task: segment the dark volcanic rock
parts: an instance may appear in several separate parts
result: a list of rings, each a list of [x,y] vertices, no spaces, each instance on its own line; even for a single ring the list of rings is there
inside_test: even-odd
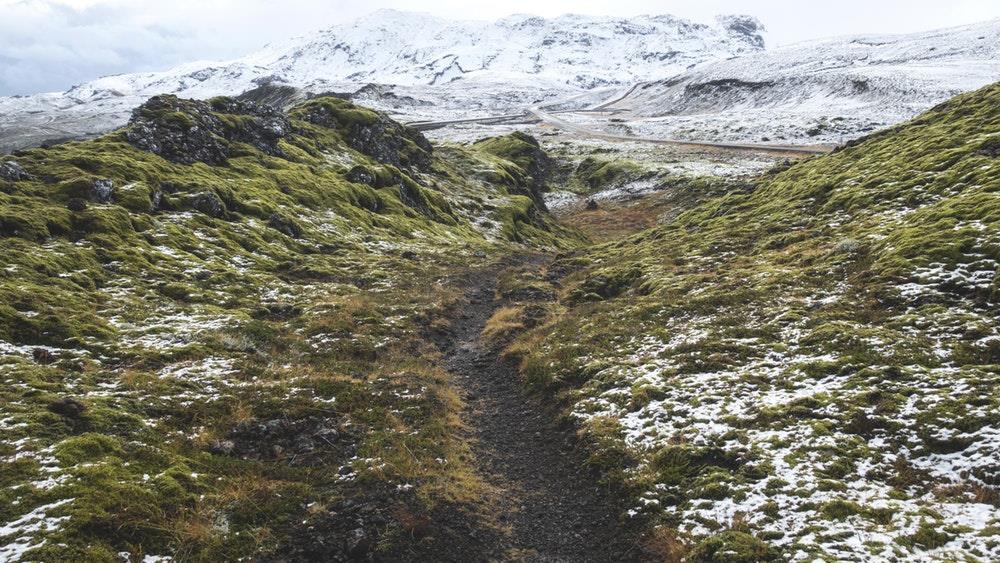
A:
[[[11,161],[0,161],[0,180],[11,182],[15,182],[32,179],[31,177],[17,162]]]
[[[1000,156],[1000,139],[993,138],[986,141],[974,154],[995,158]]]
[[[354,167],[346,174],[346,179],[352,183],[365,184],[370,186],[374,186],[376,182],[376,177],[368,168],[359,165]]]
[[[150,208],[152,212],[160,211],[165,209],[165,204],[164,195],[162,191],[158,189],[154,189],[150,195]]]
[[[316,100],[306,106],[301,114],[301,118],[316,125],[338,130],[352,148],[369,156],[383,164],[390,164],[401,168],[427,170],[431,163],[433,149],[429,141],[420,132],[396,122],[384,115],[370,110],[360,108],[340,99],[325,98]]]
[[[134,111],[125,138],[135,147],[155,153],[173,162],[184,164],[199,162],[215,165],[224,164],[230,156],[230,142],[246,143],[267,154],[278,156],[283,155],[277,142],[291,131],[290,123],[282,111],[271,106],[219,97],[211,102],[180,99],[170,94],[152,98]]]
[[[76,212],[80,212],[85,211],[88,207],[87,201],[81,198],[72,198],[68,201],[67,208],[71,211]]]
[[[37,363],[42,364],[50,364],[54,362],[55,358],[51,351],[45,348],[37,348],[33,350],[33,358]]]
[[[274,213],[269,217],[268,226],[292,238],[300,238],[302,235],[302,230],[300,226],[291,219],[276,213]]]
[[[212,109],[219,113],[237,116],[244,116],[236,127],[230,126],[221,134],[228,140],[246,143],[251,145],[262,152],[275,156],[283,156],[282,152],[278,146],[278,141],[291,132],[292,128],[284,112],[274,106],[248,101],[241,101],[228,98],[216,98],[211,102]]]
[[[235,443],[230,440],[214,440],[209,443],[208,448],[208,452],[218,455],[231,455],[235,447]]]
[[[543,194],[553,167],[551,158],[541,147],[539,141],[532,136],[522,132],[517,131],[506,136],[486,139],[476,144],[490,153],[510,161],[523,170],[524,178],[518,178],[515,192],[530,197],[539,209],[546,210]]]
[[[194,196],[191,204],[194,209],[206,215],[216,218],[220,218],[226,215],[227,209],[224,202],[214,193],[210,192],[204,192]]]
[[[79,418],[86,410],[86,405],[76,399],[69,397],[64,398],[51,402],[46,408],[51,412],[69,418]]]
[[[199,162],[210,164],[222,164],[229,158],[228,142],[219,134],[224,128],[220,119],[212,113],[211,108],[206,102],[179,99],[175,96],[164,95],[153,97],[134,111],[126,135],[127,141],[137,148],[151,152],[173,162],[184,164]]]
[[[223,450],[226,454],[248,459],[276,459],[285,457],[302,461],[312,454],[338,449],[349,448],[349,443],[341,443],[341,433],[336,422],[332,420],[319,418],[307,418],[298,420],[278,419],[264,421],[252,420],[240,423],[231,430]]]
[[[94,181],[88,194],[91,201],[104,204],[111,203],[114,192],[114,185],[112,180],[106,179],[100,179]]]
[[[431,146],[424,136],[418,132],[404,128],[400,125],[386,119],[369,125],[353,125],[347,134],[346,140],[352,147],[384,164],[390,164],[400,167],[414,166],[419,169],[426,169],[430,163]],[[400,155],[405,146],[407,137],[406,133],[412,133],[410,140],[421,150],[411,152],[416,158],[404,163]]]

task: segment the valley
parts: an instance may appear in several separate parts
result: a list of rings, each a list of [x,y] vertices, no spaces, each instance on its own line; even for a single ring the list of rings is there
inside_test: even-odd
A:
[[[101,78],[61,92],[0,99],[0,561],[527,561],[532,562],[997,561],[1000,557],[1000,60],[995,38],[1000,20],[909,35],[855,36],[770,48],[759,20],[725,15],[706,25],[669,17],[514,16],[486,23],[383,10],[354,22],[272,45],[237,60]]]
[[[958,98],[919,119],[830,154],[792,162],[776,157],[677,146],[674,153],[651,147],[510,133],[469,144],[431,143],[385,117],[334,97],[299,102],[288,114],[224,97],[201,103],[159,96],[135,112],[130,127],[99,139],[27,151],[4,160],[3,396],[4,558],[237,558],[252,554],[278,560],[384,558],[567,560],[711,560],[722,552],[746,560],[934,556],[992,559],[1000,548],[995,531],[996,321],[996,106],[996,86]],[[214,134],[191,137],[195,123]]]

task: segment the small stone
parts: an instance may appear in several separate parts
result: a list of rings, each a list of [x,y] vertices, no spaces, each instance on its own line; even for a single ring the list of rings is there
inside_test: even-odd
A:
[[[88,207],[87,201],[82,198],[73,198],[68,201],[67,207],[70,211],[75,212],[80,212],[85,211]]]
[[[339,437],[339,433],[337,430],[330,428],[324,428],[317,431],[316,436],[321,441],[331,444],[335,443]]]
[[[204,214],[214,218],[220,218],[224,216],[227,210],[223,201],[213,192],[202,192],[194,197],[191,204],[194,209]]]
[[[598,209],[599,207],[597,201],[593,199],[588,199],[586,202],[586,210],[593,211]]]
[[[221,455],[229,455],[235,450],[235,443],[230,440],[214,440],[207,446],[210,453]]]
[[[31,175],[26,172],[17,162],[11,161],[0,161],[0,180],[11,182],[16,182],[31,179]]]
[[[87,409],[86,405],[76,399],[69,397],[65,397],[49,404],[47,408],[51,412],[69,418],[79,418]]]
[[[164,196],[162,191],[158,189],[154,189],[150,196],[150,208],[151,212],[155,212],[159,211],[163,209],[164,201]]]
[[[352,168],[346,175],[346,179],[352,183],[365,184],[365,185],[374,186],[376,182],[376,177],[369,169],[363,166],[357,165]]]
[[[270,216],[268,223],[268,226],[292,238],[301,238],[303,233],[301,227],[292,220],[275,213]]]
[[[97,203],[106,204],[111,202],[113,197],[114,187],[113,181],[109,179],[101,179],[93,181],[89,196],[91,200]]]
[[[356,528],[350,532],[346,541],[346,549],[349,555],[353,557],[363,557],[371,551],[373,543],[363,528]]]
[[[32,353],[33,358],[37,363],[42,364],[50,364],[54,362],[55,358],[51,351],[47,349],[43,348],[35,348]]]

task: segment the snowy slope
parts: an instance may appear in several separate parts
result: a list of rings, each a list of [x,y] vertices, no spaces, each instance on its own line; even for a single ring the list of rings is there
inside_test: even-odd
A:
[[[717,139],[767,138],[806,141],[833,141],[904,120],[952,96],[1000,80],[1000,19],[973,25],[908,35],[858,36],[806,42],[703,65],[675,77],[647,84],[613,107],[629,110],[632,117],[655,118],[631,125],[648,134],[684,134],[685,129],[714,132]]]
[[[424,98],[461,96],[466,89],[480,104],[501,109],[512,102],[529,102],[596,87],[620,85],[671,76],[703,62],[759,51],[764,46],[761,23],[747,16],[721,16],[710,26],[664,15],[617,18],[568,15],[552,19],[515,15],[493,22],[447,20],[424,14],[382,10],[353,22],[270,46],[241,59],[223,63],[201,62],[186,64],[164,72],[140,73],[105,77],[72,88],[66,92],[17,98],[0,98],[0,148],[24,145],[43,137],[68,137],[101,131],[124,122],[131,107],[155,94],[168,93],[199,98],[238,93],[272,81],[318,91],[329,90],[352,91],[367,83],[393,84],[428,92]],[[494,93],[483,101],[483,91]]]

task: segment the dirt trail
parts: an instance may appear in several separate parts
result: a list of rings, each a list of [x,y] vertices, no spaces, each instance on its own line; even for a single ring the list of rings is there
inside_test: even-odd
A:
[[[468,405],[466,417],[474,442],[473,448],[480,471],[491,483],[506,492],[497,507],[497,519],[509,526],[511,533],[500,545],[484,547],[492,553],[468,554],[468,560],[564,561],[568,562],[644,560],[641,549],[619,521],[624,507],[619,498],[598,485],[597,475],[584,467],[582,455],[576,447],[573,434],[552,424],[552,417],[526,395],[519,382],[516,366],[499,358],[499,350],[482,342],[480,332],[498,304],[494,302],[495,283],[503,266],[471,274],[463,281],[468,302],[459,312],[452,326],[451,338],[444,345],[446,364]],[[518,263],[541,267],[547,262],[543,256],[517,258]]]

